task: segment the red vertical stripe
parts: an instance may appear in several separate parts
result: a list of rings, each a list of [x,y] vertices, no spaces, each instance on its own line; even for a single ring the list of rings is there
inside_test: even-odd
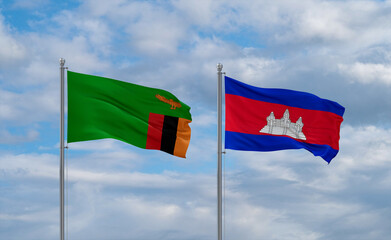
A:
[[[164,119],[164,115],[152,113],[150,113],[148,123],[149,124],[148,129],[146,147],[146,149],[155,149],[160,150],[161,148],[162,131],[163,127]]]

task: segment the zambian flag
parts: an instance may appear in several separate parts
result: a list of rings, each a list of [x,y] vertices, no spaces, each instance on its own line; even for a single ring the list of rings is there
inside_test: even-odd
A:
[[[176,156],[185,158],[187,149],[190,141],[191,131],[189,124],[191,121],[190,107],[180,101],[172,94],[164,90],[146,87],[121,81],[95,76],[77,73],[68,71],[68,128],[67,139],[68,143],[75,142],[109,138],[116,139],[144,149],[155,149],[163,151]]]

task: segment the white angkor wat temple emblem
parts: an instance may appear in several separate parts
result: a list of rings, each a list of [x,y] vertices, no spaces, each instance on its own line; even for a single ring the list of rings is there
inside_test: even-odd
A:
[[[267,125],[260,130],[260,132],[275,135],[284,135],[289,136],[296,139],[306,140],[306,138],[303,132],[302,133],[302,129],[304,125],[302,121],[302,117],[299,118],[296,123],[291,122],[288,109],[286,109],[285,113],[281,119],[276,119],[273,112],[266,118],[267,120]]]

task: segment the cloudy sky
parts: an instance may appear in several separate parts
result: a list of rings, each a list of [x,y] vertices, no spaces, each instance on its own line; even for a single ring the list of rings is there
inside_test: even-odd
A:
[[[52,1],[48,0],[0,0],[0,239],[17,240],[59,239],[59,61],[60,57],[66,58],[66,67],[73,71],[112,78],[167,90],[192,107],[192,136],[186,160],[162,152],[142,149],[114,140],[103,140],[69,144],[67,153],[67,226],[69,239],[80,240],[151,240],[204,240],[217,238],[216,198],[217,95],[216,63],[221,62],[228,76],[259,87],[286,88],[314,93],[318,96],[336,101],[346,108],[341,131],[340,152],[330,164],[304,150],[289,150],[269,153],[228,151],[225,157],[225,239],[270,240],[320,240],[337,239],[348,240],[389,239],[391,229],[391,1],[289,0],[268,1],[264,0],[173,0],[161,1],[87,0]]]

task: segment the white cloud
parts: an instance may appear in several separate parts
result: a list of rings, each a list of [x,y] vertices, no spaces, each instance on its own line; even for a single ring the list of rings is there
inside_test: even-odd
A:
[[[97,5],[97,1],[85,1],[81,7],[81,11],[76,14],[70,14],[76,19],[75,26],[80,29],[85,29],[89,34],[93,26],[93,36],[102,37],[107,35],[107,29],[110,34],[112,29],[120,29],[120,36],[112,36],[122,38],[121,43],[128,39],[126,47],[131,46],[133,52],[143,55],[156,57],[175,54],[179,45],[187,38],[187,33],[186,26],[177,15],[177,11],[170,11],[164,4],[160,5],[148,2],[104,1],[100,1]],[[98,19],[108,19],[111,25],[110,27]],[[98,21],[100,26],[104,25],[105,27],[96,27]],[[85,17],[86,12],[90,19]]]
[[[18,221],[33,222],[33,223],[37,222],[50,223],[50,219],[54,218],[58,213],[59,212],[52,210],[43,211],[19,214],[0,214],[0,222],[1,220],[8,221]]]
[[[164,20],[160,21],[155,18],[150,19],[150,17],[146,16],[144,21],[137,22],[129,27],[128,31],[131,37],[131,44],[134,48],[134,50],[139,52],[157,56],[161,55],[174,54],[176,51],[181,39],[183,39],[185,35],[184,29],[181,29],[177,24],[178,20],[176,19],[165,21]]]
[[[59,80],[59,64],[58,59],[62,57],[66,59],[66,65],[70,70],[88,73],[101,72],[108,68],[110,64],[93,51],[90,47],[88,39],[83,36],[75,36],[68,39],[63,39],[51,36],[39,35],[33,34],[35,35],[30,36],[30,41],[34,46],[32,51],[36,57],[37,63],[32,62],[32,64],[37,64],[39,67],[28,66],[30,70],[38,74],[33,74],[31,78],[41,82],[38,72],[49,72],[45,74],[52,76],[44,79],[46,81],[53,81],[53,79]],[[50,66],[50,70],[45,70]]]
[[[306,48],[310,48],[314,43],[315,47],[313,51],[321,50],[325,47],[340,44],[345,47],[359,49],[364,45],[369,46],[384,42],[389,42],[390,34],[388,30],[386,9],[388,2],[378,1],[328,1],[306,0],[298,2],[286,1],[256,1],[246,2],[234,0],[228,1],[218,1],[197,3],[198,7],[194,7],[193,1],[174,1],[174,6],[187,17],[188,21],[205,29],[210,29],[240,34],[242,29],[253,28],[259,35],[259,40],[265,37],[269,45],[274,46],[289,44],[306,44]]]
[[[230,202],[226,209],[228,213],[226,217],[227,237],[238,239],[245,237],[247,239],[280,239],[284,240],[293,239],[301,239],[312,240],[319,239],[323,234],[318,232],[312,231],[304,226],[299,222],[296,222],[291,218],[282,210],[265,208],[248,202],[244,199],[237,199],[239,202]]]
[[[388,147],[391,143],[391,129],[373,126],[359,127],[346,126],[342,128],[341,137],[341,152],[343,153],[346,151],[347,156],[351,157],[351,159],[342,160],[339,167],[344,169],[349,168],[353,168],[361,170],[371,168],[381,168],[386,167],[390,164],[391,160],[388,156],[391,154],[391,149]]]
[[[1,75],[0,106],[1,135],[7,143],[34,140],[39,135],[52,137],[51,129],[35,129],[34,124],[56,118],[58,111],[58,57],[64,57],[70,70],[111,77],[169,90],[193,108],[192,137],[187,160],[172,158],[164,153],[139,149],[111,140],[69,144],[70,238],[120,239],[129,237],[165,239],[213,239],[216,234],[216,206],[215,145],[216,63],[222,62],[228,75],[257,86],[278,85],[282,82],[288,85],[323,91],[323,86],[345,102],[368,95],[366,88],[343,89],[349,80],[363,83],[374,92],[389,92],[383,85],[390,86],[390,60],[388,48],[390,38],[388,8],[391,2],[359,1],[236,1],[196,1],[148,2],[117,0],[109,1],[89,0],[74,9],[51,14],[56,16],[31,25],[32,32],[18,32],[0,20],[0,41],[5,47],[0,50]],[[226,151],[227,179],[226,200],[227,238],[256,239],[381,239],[389,235],[390,215],[388,199],[391,183],[389,163],[391,133],[386,122],[372,122],[366,128],[347,124],[342,128],[340,152],[330,165],[305,150],[283,151],[270,153]],[[0,238],[21,239],[31,236],[52,239],[58,235],[58,158],[57,154],[21,153],[5,148],[0,150],[1,206],[6,206],[0,216]],[[347,108],[347,119],[353,115],[371,119],[362,112],[387,116],[388,110],[365,97],[366,105],[360,101]],[[28,125],[24,134],[14,132],[7,126]],[[366,222],[365,227],[357,227],[359,222]],[[37,215],[46,218],[33,220]]]
[[[192,122],[190,126],[193,127],[207,127],[211,125],[217,125],[217,113],[215,112],[210,111],[203,113],[200,115],[196,115],[192,116],[193,121]]]
[[[71,183],[76,183],[81,182],[87,184],[93,184],[101,186],[122,186],[142,188],[158,188],[162,189],[169,188],[183,188],[187,183],[187,181],[176,179],[177,174],[170,172],[166,172],[159,174],[136,172],[130,172],[135,165],[135,161],[139,163],[136,154],[125,152],[111,151],[106,153],[100,153],[84,156],[79,156],[69,159],[69,165],[67,174]],[[2,154],[0,160],[2,173],[9,178],[58,179],[58,168],[59,156],[48,154],[21,154],[17,155],[7,154]],[[119,172],[118,167],[125,170]],[[75,153],[70,153],[72,158]]]
[[[0,15],[0,47],[1,45],[0,52],[0,64],[4,66],[8,65],[16,61],[20,61],[26,57],[26,51],[24,47],[12,34],[10,30],[4,23],[4,17]]]
[[[347,40],[352,38],[353,32],[346,24],[345,20],[346,16],[342,9],[338,9],[336,6],[326,2],[322,2],[318,5],[314,5],[306,9],[297,24],[297,29],[297,34],[303,38],[310,40],[319,38],[326,40]],[[295,27],[296,24],[297,23],[293,23]]]
[[[345,124],[341,129],[340,151],[328,166],[321,157],[315,157],[306,150],[290,150],[263,153],[255,152],[228,151],[227,158],[242,158],[246,160],[240,163],[251,169],[259,172],[262,179],[277,179],[282,180],[327,192],[337,192],[350,187],[353,182],[359,181],[368,184],[375,184],[370,176],[378,171],[385,172],[389,171],[388,167],[391,160],[388,156],[391,154],[391,149],[388,147],[391,143],[391,130],[379,127],[372,126],[362,127],[353,127]],[[300,166],[306,166],[306,169],[312,168],[310,175],[305,175]],[[385,183],[387,179],[385,174],[380,174],[378,180]],[[367,171],[364,175],[362,173]]]
[[[389,231],[385,226],[389,220],[388,214],[380,209],[388,203],[380,198],[376,202],[366,201],[364,196],[371,194],[378,198],[389,189],[389,159],[390,151],[387,147],[391,142],[389,130],[373,126],[363,127],[344,126],[341,135],[341,153],[329,164],[305,151],[282,151],[271,153],[228,151],[226,158],[227,163],[226,196],[226,235],[234,238],[243,237],[250,240],[262,238],[273,239],[325,239],[340,236],[338,232],[343,230],[345,239],[352,239],[357,228],[357,222],[365,220],[367,224],[360,233],[364,239],[369,236],[381,237]],[[145,173],[134,171],[134,165],[122,165],[121,170],[117,169],[116,162],[133,161],[140,156],[122,150],[115,144],[116,152],[105,149],[99,151],[95,154],[81,156],[70,154],[69,184],[70,208],[70,235],[82,238],[93,232],[102,237],[116,224],[118,231],[110,233],[120,239],[131,231],[140,238],[157,237],[164,239],[178,239],[186,235],[189,239],[212,238],[215,234],[215,216],[216,178],[215,174],[190,174],[166,171],[159,173]],[[58,178],[58,156],[46,154],[2,154],[0,158],[0,163],[2,176],[12,180],[18,189],[18,182],[27,179],[47,184]],[[0,216],[4,221],[14,221],[29,222],[32,215],[40,213],[25,214],[7,211]],[[338,221],[338,225],[325,229],[320,227]],[[202,145],[212,145],[202,141]],[[107,219],[112,219],[108,226]],[[155,226],[151,231],[150,224]],[[98,230],[95,226],[101,226]]]
[[[53,90],[49,88],[50,89],[38,90],[33,90],[26,93],[14,93],[9,91],[1,90],[0,88],[0,122],[7,122],[12,125],[29,124],[40,121],[48,121],[52,120],[54,114],[58,113],[59,109],[59,105],[58,92]]]
[[[5,129],[4,130],[0,130],[0,144],[16,144],[21,143],[34,141],[38,138],[39,134],[39,132],[35,130],[28,130],[25,135],[16,135],[11,133]]]
[[[172,3],[176,10],[183,20],[187,22],[190,26],[197,26],[197,27],[207,31],[219,31],[228,32],[233,30],[237,30],[238,20],[240,23],[239,15],[242,9],[242,6],[246,4],[245,2],[228,1],[214,0],[204,0],[200,1],[194,0],[173,0]]]
[[[83,52],[88,51],[96,55],[101,56],[109,56],[112,52],[113,48],[114,30],[109,24],[106,20],[98,17],[92,17],[88,12],[78,11],[71,11],[65,10],[58,15],[54,16],[51,22],[58,24],[57,28],[51,31],[58,31],[58,25],[61,29],[61,34],[56,34],[59,36],[63,35],[66,42],[70,40],[70,36],[74,36],[73,41],[77,40],[81,41],[82,40],[89,43],[86,45],[83,43],[82,47],[84,48]],[[72,42],[73,47],[77,47],[80,49],[75,42]],[[63,39],[58,39],[57,41],[61,42],[65,41]]]
[[[339,64],[339,68],[342,73],[347,75],[352,82],[357,82],[365,84],[380,83],[388,85],[391,85],[391,64],[369,63],[365,63],[358,62],[349,65],[345,64]]]
[[[12,1],[14,2],[12,6],[14,8],[30,9],[34,9],[38,7],[41,7],[48,4],[49,2],[49,0],[37,0],[33,1],[25,0],[16,0]]]
[[[118,143],[118,140],[108,139],[101,139],[103,140],[89,141],[77,142],[73,143],[69,143],[69,146],[70,150],[77,150],[92,151],[96,152],[109,151],[118,151],[122,149]]]
[[[214,22],[217,12],[218,8],[220,4],[219,1],[207,0],[200,1],[194,0],[175,0],[171,1],[178,11],[183,13],[184,17],[190,19],[188,20],[192,22],[202,26],[211,25],[212,22]]]
[[[146,8],[140,9],[141,15],[137,20],[128,24],[127,28],[127,32],[129,35],[131,40],[130,45],[132,45],[134,50],[143,54],[156,56],[169,55],[176,53],[180,43],[186,39],[186,28],[176,14],[153,7],[148,7]]]
[[[243,55],[245,56],[234,59],[228,59],[224,62],[224,66],[231,72],[226,76],[235,77],[239,80],[251,84],[256,85],[263,84],[267,84],[276,81],[271,77],[283,70],[283,69],[279,62],[274,60],[248,55]]]
[[[79,203],[75,201],[70,213],[73,219],[70,223],[71,235],[75,235],[82,238],[93,235],[99,238],[111,238],[120,239],[129,237],[129,232],[137,239],[154,238],[183,239],[183,235],[188,239],[199,239],[203,237],[212,235],[214,222],[213,209],[209,206],[196,201],[200,196],[191,199],[190,196],[181,196],[174,192],[169,193],[163,192],[159,195],[148,197],[142,195],[137,196],[130,193],[123,193],[122,196],[114,197],[109,197],[106,195],[102,195],[102,191],[97,191],[93,190],[88,186],[80,187],[74,194],[79,195],[78,199]],[[92,231],[96,225],[101,225],[101,231]],[[106,221],[108,217],[115,217],[116,220],[110,222]],[[111,204],[105,204],[108,200]],[[111,230],[115,226],[116,231]]]
[[[3,154],[0,158],[1,168],[3,175],[12,178],[20,178],[43,179],[58,179],[58,165],[59,157],[55,155],[49,154],[20,154],[16,155],[10,154]]]
[[[170,188],[176,188],[185,184],[182,181],[175,179],[175,176],[157,174],[149,174],[136,172],[132,173],[120,173],[116,172],[112,173],[106,172],[93,172],[84,170],[70,169],[69,172],[69,180],[73,182],[85,182],[103,185],[124,186],[130,187],[145,188],[157,188],[161,189]]]

